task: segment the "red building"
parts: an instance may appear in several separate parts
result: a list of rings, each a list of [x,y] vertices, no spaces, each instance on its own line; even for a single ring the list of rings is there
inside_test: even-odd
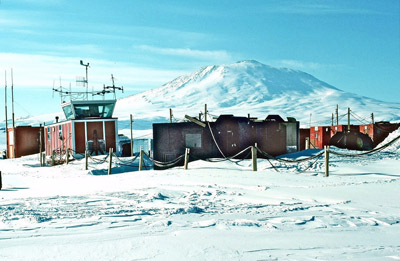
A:
[[[332,134],[332,130],[331,126],[316,126],[310,128],[310,149],[316,148],[321,149],[325,147],[323,146],[329,145],[329,142]]]
[[[117,141],[118,129],[117,118],[112,118],[116,100],[97,100],[93,101],[72,101],[61,104],[67,121],[53,123],[44,127],[47,136],[46,141],[46,155],[51,155],[53,151],[59,152],[64,152],[67,148],[71,150],[73,154],[84,154],[86,149],[90,154],[103,154],[108,153],[109,149],[113,148],[113,152],[117,152]]]
[[[374,124],[359,125],[359,132],[366,134],[372,139],[374,147],[375,147],[380,143],[392,132],[400,127],[400,123],[381,122],[377,122]]]
[[[43,132],[43,128],[41,127],[22,126],[18,126],[14,128],[8,128],[7,133],[8,136],[7,143],[8,158],[18,158],[23,156],[35,154],[40,152],[40,134],[42,129],[42,142],[44,137]],[[42,145],[42,149],[44,152],[44,145]]]

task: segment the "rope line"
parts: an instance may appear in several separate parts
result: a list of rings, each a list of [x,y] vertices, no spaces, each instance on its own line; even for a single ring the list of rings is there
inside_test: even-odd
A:
[[[215,138],[213,133],[209,122],[207,122],[208,126],[214,142],[217,148],[223,157],[226,158],[226,157],[220,148]]]

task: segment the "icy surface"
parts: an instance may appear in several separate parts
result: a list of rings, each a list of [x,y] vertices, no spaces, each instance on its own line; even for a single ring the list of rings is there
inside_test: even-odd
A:
[[[74,161],[67,165],[40,168],[37,155],[11,160],[0,160],[3,188],[0,192],[0,260],[134,260],[138,259],[173,260],[305,260],[314,259],[331,260],[400,259],[400,212],[398,192],[400,188],[400,162],[398,153],[381,152],[366,157],[348,158],[332,156],[330,160],[330,177],[324,177],[323,157],[305,172],[301,173],[311,162],[296,164],[283,164],[272,161],[279,173],[273,169],[267,160],[258,159],[258,172],[251,171],[251,160],[211,163],[200,161],[190,162],[188,171],[179,167],[162,171],[147,170],[140,172],[135,168],[114,166],[117,174],[109,175],[92,175],[107,169],[107,163],[95,165],[90,164],[90,170],[84,171],[84,161]],[[287,159],[317,154],[318,149],[295,155],[286,155]],[[399,150],[400,144],[396,143],[387,149],[392,152]],[[399,135],[399,130],[391,136]]]

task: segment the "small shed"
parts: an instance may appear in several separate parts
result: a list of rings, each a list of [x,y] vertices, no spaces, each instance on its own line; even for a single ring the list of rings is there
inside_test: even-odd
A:
[[[43,133],[43,127],[22,126],[18,126],[14,128],[8,128],[7,133],[8,136],[7,143],[8,158],[18,158],[23,156],[35,154],[40,152],[40,133],[42,133],[42,140],[44,136]],[[44,152],[44,145],[42,145],[42,149]]]
[[[72,101],[62,104],[62,108],[64,112],[66,120],[62,122],[56,122],[44,127],[46,134],[46,155],[51,155],[53,151],[64,152],[67,148],[71,150],[74,155],[79,154],[84,154],[86,149],[92,155],[103,154],[108,153],[109,149],[113,148],[113,152],[117,152],[118,146],[116,146],[118,138],[118,119],[112,117],[116,100],[95,100],[89,101],[85,100],[83,101]]]
[[[219,158],[223,157],[220,151],[227,157],[234,155],[250,146],[257,144],[257,147],[268,154],[275,156],[297,151],[300,147],[299,140],[300,136],[299,127],[299,122],[293,118],[289,118],[286,122],[278,115],[269,115],[266,119],[262,120],[246,117],[236,117],[232,115],[222,115],[214,122],[200,122],[202,126],[193,122],[171,123],[157,123],[153,124],[153,135],[154,159],[158,161],[165,162],[172,161],[184,153],[186,148],[190,148],[191,159],[196,159]],[[246,152],[238,157],[242,158],[246,156]]]

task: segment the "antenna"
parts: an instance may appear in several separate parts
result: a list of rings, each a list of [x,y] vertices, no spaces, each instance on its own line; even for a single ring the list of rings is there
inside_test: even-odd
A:
[[[105,94],[109,93],[113,93],[114,95],[114,99],[116,99],[116,90],[121,90],[123,94],[123,86],[120,87],[116,86],[115,85],[115,79],[112,73],[111,76],[112,86],[107,86],[103,85],[103,90],[100,92],[95,93],[92,95],[103,95],[103,99],[105,95]]]
[[[80,65],[87,67],[85,68],[86,70],[86,80],[85,78],[84,83],[86,83],[86,100],[88,100],[88,71],[89,63],[85,64],[84,64],[82,60],[80,60]]]
[[[63,93],[62,88],[61,75],[59,78],[60,86],[59,85],[60,90],[60,93],[61,103],[63,103]]]
[[[9,142],[8,127],[8,118],[7,107],[7,74],[5,69],[5,120],[6,136],[6,158],[8,158],[8,146]]]
[[[15,158],[15,146],[16,142],[15,127],[15,122],[14,105],[14,96],[13,87],[14,89],[13,82],[13,70],[11,67],[11,83],[12,101],[12,118],[13,136],[13,147],[14,145],[12,152],[12,157]]]
[[[115,86],[115,79],[113,75],[111,75],[112,86],[107,86],[103,85],[103,90],[101,91],[94,91],[94,87],[92,85],[92,90],[90,93],[88,90],[88,71],[89,63],[86,64],[85,65],[81,59],[79,64],[86,67],[86,78],[84,77],[76,77],[76,84],[78,85],[82,85],[86,87],[86,91],[82,92],[83,91],[72,91],[71,84],[71,82],[69,88],[70,89],[66,88],[63,89],[61,82],[61,76],[60,79],[60,84],[59,88],[55,88],[55,83],[53,80],[53,94],[54,96],[54,92],[59,92],[61,99],[61,103],[66,102],[63,100],[65,96],[69,96],[71,101],[72,100],[89,100],[89,92],[92,96],[92,101],[94,95],[103,95],[103,101],[104,99],[105,94],[109,93],[113,93],[114,95],[114,99],[116,99],[116,96],[115,91],[120,89],[123,93],[123,87],[119,87]]]
[[[11,67],[11,80],[12,86],[11,84],[12,100],[12,121],[13,131],[15,127],[15,123],[14,108],[14,95],[13,88],[14,90],[13,81],[13,70]],[[14,136],[15,138],[15,135]]]

